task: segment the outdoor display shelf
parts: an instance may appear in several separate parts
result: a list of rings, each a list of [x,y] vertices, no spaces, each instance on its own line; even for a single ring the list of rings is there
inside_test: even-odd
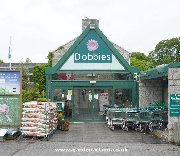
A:
[[[27,102],[23,104],[22,113],[22,119],[21,126],[22,136],[41,137],[45,139],[49,140],[49,137],[53,134],[56,129],[57,125],[57,107],[56,103],[50,102],[39,102],[34,101],[30,102]]]

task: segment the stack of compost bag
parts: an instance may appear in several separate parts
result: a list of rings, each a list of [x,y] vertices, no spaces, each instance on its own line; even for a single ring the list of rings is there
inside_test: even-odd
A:
[[[27,102],[23,104],[22,113],[22,119],[21,126],[22,134],[26,136],[43,137],[45,137],[52,133],[56,128],[57,126],[57,107],[56,103],[50,102],[41,102],[33,101],[31,102]]]

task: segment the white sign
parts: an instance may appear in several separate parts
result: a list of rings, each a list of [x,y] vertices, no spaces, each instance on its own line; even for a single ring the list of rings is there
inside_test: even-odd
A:
[[[107,93],[100,93],[99,97],[100,111],[104,111],[104,106],[102,105],[109,105],[109,99],[108,95],[110,94]]]
[[[75,57],[73,53],[61,68],[60,70],[125,70],[125,69],[117,59],[113,54],[112,56],[112,63],[74,63],[74,61]]]
[[[67,96],[67,100],[71,100],[71,94],[68,94]]]
[[[89,100],[91,103],[92,99],[92,95],[93,94],[89,93]]]

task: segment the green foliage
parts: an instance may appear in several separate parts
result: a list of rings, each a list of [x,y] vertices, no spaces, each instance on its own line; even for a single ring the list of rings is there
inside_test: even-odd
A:
[[[143,60],[150,61],[150,60],[144,53],[138,52],[132,52],[131,57],[134,58],[135,58],[139,60]]]
[[[160,41],[157,45],[156,44],[155,50],[151,51],[148,56],[156,66],[159,65],[164,64],[168,64],[172,62],[180,62],[180,37],[176,38],[174,38]]]
[[[28,63],[32,63],[32,61],[28,58],[27,57],[25,63],[28,64]]]
[[[49,101],[45,98],[38,98],[37,101],[40,102],[46,102]]]
[[[36,101],[37,99],[41,97],[41,95],[39,91],[39,84],[37,83],[33,86],[35,87],[31,90],[23,90],[23,95],[22,100],[23,104],[25,102],[32,101]]]
[[[23,91],[22,100],[24,102],[37,100],[39,98],[44,98],[46,95],[46,81],[45,72],[45,68],[49,66],[52,66],[52,61],[53,53],[51,52],[49,52],[48,57],[48,64],[46,64],[36,65],[32,70],[33,75],[32,80],[34,83],[33,89],[30,89],[30,87],[28,83],[28,70],[26,65],[29,63],[31,63],[31,60],[27,58],[26,61],[21,63],[20,67],[22,71],[22,87]]]
[[[4,63],[4,61],[0,59],[0,64]]]
[[[46,85],[44,84],[46,84],[45,69],[45,68],[48,66],[43,64],[41,65],[37,65],[33,68],[32,73],[33,71],[33,78],[32,79],[35,84],[37,84],[35,83],[39,84],[39,92],[45,91],[46,87],[45,89]]]
[[[22,88],[23,90],[27,90],[29,88],[28,79],[28,72],[29,74],[28,70],[27,65],[30,61],[29,57],[28,59],[27,57],[25,62],[23,61],[20,62],[18,67],[19,71],[20,69],[22,73]]]
[[[33,94],[32,90],[22,90],[22,100],[23,104],[25,102],[33,101]]]
[[[51,52],[49,52],[47,57],[48,59],[48,65],[46,66],[51,67],[52,67],[52,63],[53,53]]]
[[[22,89],[28,89],[28,72],[27,68],[23,67],[21,68],[22,74]]]
[[[132,65],[130,66],[137,67],[142,71],[144,71],[154,67],[154,66],[151,60],[143,53],[137,52],[133,52],[131,55],[130,64]]]
[[[44,97],[42,98],[46,97],[46,92],[43,90],[41,93],[41,97]]]
[[[64,46],[61,46],[57,49],[60,50],[64,49]]]

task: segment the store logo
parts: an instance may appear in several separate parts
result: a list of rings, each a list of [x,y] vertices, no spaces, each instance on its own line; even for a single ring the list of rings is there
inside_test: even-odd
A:
[[[87,45],[88,52],[89,51],[94,51],[98,49],[99,45],[97,41],[92,39],[90,40],[88,40]]]
[[[87,55],[82,55],[78,53],[75,53],[74,55],[75,59],[74,57],[75,62],[75,64],[77,60],[77,63],[85,63],[87,62],[79,62],[82,61],[90,61],[88,62],[87,63],[104,63],[102,62],[107,63],[109,63],[105,61],[110,61],[111,59],[111,55],[101,55],[100,53],[96,54],[93,55],[88,53]]]
[[[112,63],[112,56],[113,55],[109,54],[108,50],[102,47],[100,50],[99,45],[99,44],[97,40],[91,39],[89,39],[86,44],[85,48],[83,48],[84,50],[79,51],[79,50],[74,53],[74,63]],[[101,50],[102,48],[103,50],[103,51]]]

